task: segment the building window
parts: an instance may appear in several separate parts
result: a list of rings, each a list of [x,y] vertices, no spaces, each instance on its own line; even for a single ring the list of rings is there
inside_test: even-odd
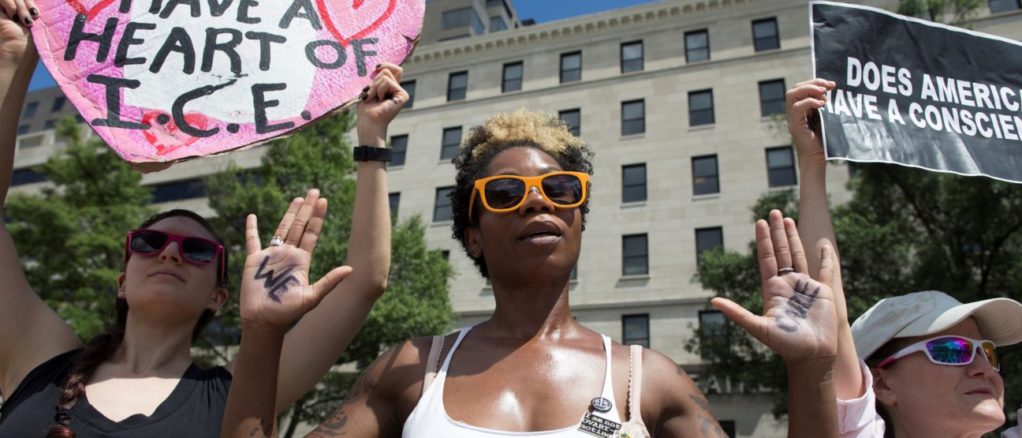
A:
[[[778,30],[776,18],[760,19],[752,22],[754,45],[756,52],[767,50],[776,49],[780,47]]]
[[[461,72],[451,73],[449,77],[448,86],[447,101],[453,101],[464,100],[466,97],[468,82],[468,71],[463,71]]]
[[[31,126],[27,124],[22,125],[18,126],[17,131],[17,135],[22,135],[27,134],[31,131]]]
[[[388,197],[390,213],[392,220],[397,218],[399,209],[401,195],[400,192],[392,192],[394,193],[389,193]]]
[[[726,342],[727,332],[727,320],[723,313],[717,310],[700,310],[698,314],[700,346],[711,347]],[[708,356],[700,354],[704,359]]]
[[[648,274],[648,242],[646,234],[624,235],[622,240],[623,246],[623,276],[645,275]]]
[[[701,265],[702,257],[704,252],[713,249],[718,248],[723,246],[723,235],[721,227],[714,227],[710,228],[695,229],[696,245],[696,250],[697,266]]]
[[[636,315],[622,315],[622,325],[623,329],[622,344],[627,345],[640,345],[646,348],[650,348],[649,318],[649,314],[640,314]]]
[[[497,32],[504,31],[508,29],[508,27],[504,19],[500,16],[494,16],[490,18],[490,32]]]
[[[441,250],[440,253],[441,258],[445,261],[449,261],[450,257],[450,251],[448,250]]]
[[[15,169],[12,173],[10,185],[11,187],[41,182],[46,180],[45,174],[35,169],[29,168]]]
[[[644,68],[644,56],[643,41],[635,41],[621,44],[620,54],[621,60],[621,73],[627,73],[637,71],[642,71]]]
[[[472,23],[472,16],[476,14],[471,7],[465,7],[457,9],[445,11],[442,14],[442,27],[445,30],[468,26]]]
[[[34,117],[38,109],[38,102],[31,102],[26,105],[22,114],[22,118],[29,118]]]
[[[582,69],[582,55],[580,51],[566,53],[561,55],[560,64],[560,82],[565,83],[577,81],[581,81]]]
[[[715,194],[720,192],[718,166],[716,155],[707,155],[709,156],[692,157],[693,195],[702,195]]]
[[[462,137],[462,127],[453,127],[443,129],[441,153],[440,160],[449,160],[458,154]]]
[[[200,198],[206,196],[206,186],[204,180],[196,178],[154,185],[152,186],[151,203],[160,203],[188,199]]]
[[[402,166],[405,164],[408,140],[408,135],[396,135],[391,137],[392,161],[388,164],[391,166]]]
[[[621,106],[622,110],[622,123],[621,131],[623,136],[645,133],[645,112],[644,99],[623,102]]]
[[[778,187],[793,186],[797,184],[797,178],[792,148],[789,146],[770,148],[766,150],[769,187]]]
[[[710,51],[708,31],[705,29],[701,30],[691,31],[685,33],[685,42],[686,62],[690,63],[709,60],[710,58]]]
[[[713,96],[712,90],[690,91],[688,96],[689,112],[689,122],[690,126],[695,126],[715,124]]]
[[[646,180],[646,167],[644,163],[638,164],[622,166],[622,203],[645,201],[647,199]]]
[[[471,24],[473,31],[474,35],[481,35],[486,33],[486,27],[482,19],[473,8],[471,16]]]
[[[580,109],[573,109],[569,110],[564,110],[559,112],[559,118],[567,124],[570,132],[577,137],[580,136],[581,122]]]
[[[405,89],[409,96],[408,100],[404,106],[405,109],[412,109],[414,106],[415,95],[416,89],[416,80],[408,80],[400,83],[401,87]]]
[[[62,96],[58,96],[53,100],[51,108],[51,112],[56,112],[60,111],[63,107],[66,101],[66,97]]]
[[[461,34],[439,38],[438,41],[439,42],[449,41],[459,39],[468,38],[472,36],[470,33],[463,33],[465,34]]]
[[[52,120],[47,120],[44,124],[43,130],[47,130],[54,129],[55,127],[56,121],[51,119]]]
[[[783,79],[772,80],[759,82],[759,90],[761,106],[761,115],[765,117],[777,114],[785,114],[785,83]]]
[[[436,189],[435,200],[434,204],[433,217],[433,222],[439,222],[452,220],[453,215],[451,195],[454,191],[454,187],[442,187]]]
[[[512,62],[503,65],[502,92],[505,93],[515,91],[519,91],[522,89],[523,73],[524,68],[522,62]]]
[[[990,13],[995,13],[1006,12],[1016,10],[1022,8],[1022,0],[989,0],[988,4],[990,9]]]

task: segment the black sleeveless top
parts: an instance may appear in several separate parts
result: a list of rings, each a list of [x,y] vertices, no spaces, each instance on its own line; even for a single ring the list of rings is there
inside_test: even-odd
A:
[[[70,413],[70,426],[78,438],[123,437],[167,438],[190,437],[218,437],[231,383],[231,374],[223,367],[203,369],[193,363],[186,371],[178,384],[165,401],[161,403],[151,416],[137,414],[118,422],[108,419],[92,406],[84,395],[78,399]],[[27,438],[44,437],[53,424],[60,389],[65,380],[73,362],[80,350],[74,350],[52,358],[32,370],[0,408],[0,438]]]

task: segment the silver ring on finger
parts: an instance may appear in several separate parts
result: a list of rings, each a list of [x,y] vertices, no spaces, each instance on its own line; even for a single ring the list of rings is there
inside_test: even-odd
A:
[[[784,268],[780,268],[778,271],[778,276],[781,276],[795,272],[795,269],[794,269],[790,267],[786,267]]]
[[[271,239],[268,244],[268,246],[274,247],[283,245],[285,243],[284,242],[283,238],[278,235],[274,235]]]

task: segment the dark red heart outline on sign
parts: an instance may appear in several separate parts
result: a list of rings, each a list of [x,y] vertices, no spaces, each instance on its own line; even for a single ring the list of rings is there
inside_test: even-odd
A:
[[[350,41],[358,39],[375,30],[388,19],[393,12],[397,4],[397,0],[390,0],[386,10],[381,17],[364,29],[347,38],[342,36],[335,26],[326,7],[325,0],[316,0],[317,8],[324,23],[327,28],[335,37],[342,46],[347,46]],[[364,4],[365,0],[353,0],[353,9],[358,9]]]
[[[91,9],[86,9],[84,5],[81,4],[79,0],[65,0],[68,4],[80,14],[86,15],[86,19],[89,20],[95,17],[100,12],[112,3],[115,0],[103,0],[96,4]]]
[[[181,144],[169,146],[162,144],[160,139],[155,133],[162,131],[163,135],[173,136],[179,131],[178,127],[174,121],[170,121],[162,127],[157,123],[153,123],[159,115],[164,113],[157,111],[149,111],[144,113],[140,123],[150,125],[149,129],[143,132],[145,140],[156,148],[157,152],[157,156],[164,156],[182,147],[190,145],[199,139],[196,137],[191,137]],[[205,115],[198,113],[189,113],[184,115],[184,117],[187,123],[200,129],[206,128],[209,124],[209,120]]]

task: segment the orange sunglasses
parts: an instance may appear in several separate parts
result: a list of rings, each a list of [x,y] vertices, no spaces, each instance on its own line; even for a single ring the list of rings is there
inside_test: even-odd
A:
[[[526,201],[530,189],[536,187],[542,196],[553,203],[555,207],[565,209],[578,207],[586,201],[588,196],[589,175],[581,172],[557,171],[542,175],[529,177],[513,175],[498,175],[482,178],[475,181],[468,212],[471,219],[477,192],[479,193],[482,204],[485,209],[494,213],[506,213],[517,209]]]

